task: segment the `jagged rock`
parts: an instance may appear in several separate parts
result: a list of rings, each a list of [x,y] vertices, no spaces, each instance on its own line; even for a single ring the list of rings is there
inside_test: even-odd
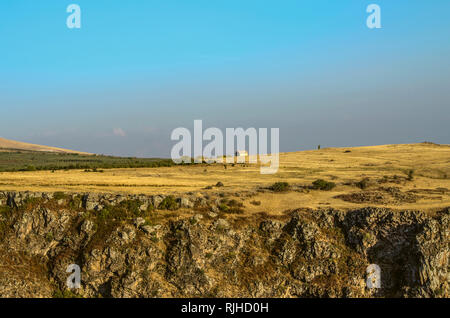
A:
[[[412,274],[419,279],[421,288],[416,288],[411,292],[412,296],[418,297],[422,296],[429,297],[447,297],[450,289],[450,273],[449,269],[450,251],[450,209],[446,209],[437,219],[430,219],[426,220],[422,231],[416,236],[417,242],[417,248],[419,252],[419,264],[418,268],[412,270]]]
[[[193,220],[194,219],[197,221],[199,221],[203,219],[203,215],[199,214],[197,214],[193,216]]]
[[[214,218],[218,216],[218,214],[214,212],[209,212],[208,215],[209,217]]]
[[[218,219],[213,225],[215,228],[220,229],[228,229],[230,226],[228,222],[224,219]]]
[[[140,217],[139,217],[135,219],[134,222],[134,223],[137,228],[142,227],[140,226],[146,223],[144,222],[146,222],[144,218]]]
[[[145,225],[140,228],[145,232],[145,233],[150,234],[154,232],[154,228],[152,226],[148,225]]]
[[[85,220],[81,225],[81,229],[80,227],[81,232],[89,236],[89,235],[93,234],[94,230],[94,223],[90,220]]]
[[[93,194],[88,194],[84,196],[83,197],[83,205],[86,210],[93,210],[97,207],[99,200],[97,195]]]
[[[0,297],[50,297],[58,289],[65,290],[68,264],[78,264],[82,271],[82,287],[76,293],[88,297],[292,297],[449,297],[449,258],[450,212],[446,210],[432,216],[416,211],[396,211],[380,208],[368,208],[347,212],[332,210],[297,210],[287,220],[268,217],[256,224],[252,218],[248,223],[241,215],[239,219],[213,216],[205,217],[196,212],[166,219],[154,218],[155,225],[145,225],[144,218],[132,216],[126,219],[105,218],[101,213],[67,210],[68,203],[79,196],[67,196],[65,204],[53,211],[54,203],[45,205],[44,193],[24,193],[0,192],[0,201],[14,208],[13,213],[2,213],[0,219],[0,256]],[[86,194],[82,201],[86,209],[88,201],[96,206],[109,204],[114,205],[127,199],[153,203],[155,197],[134,196],[96,195]],[[381,290],[369,290],[365,283],[368,264],[378,264],[381,269]],[[203,198],[208,206],[214,205],[215,197]],[[38,198],[35,204],[21,205],[29,198]]]
[[[154,196],[153,199],[153,205],[154,207],[158,207],[164,199],[164,197],[162,196],[156,195],[158,196]]]
[[[118,229],[117,232],[117,236],[121,239],[120,244],[127,244],[134,240],[135,236],[136,238],[136,233],[132,228],[128,227],[124,227],[123,229]]]
[[[180,207],[185,208],[192,208],[194,207],[194,203],[192,201],[185,197],[182,197],[179,199]]]

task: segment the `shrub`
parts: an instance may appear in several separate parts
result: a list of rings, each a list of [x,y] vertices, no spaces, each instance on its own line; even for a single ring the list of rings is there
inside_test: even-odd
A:
[[[261,205],[261,201],[258,201],[254,200],[250,202],[251,204],[257,206]]]
[[[2,239],[3,241],[3,239],[7,232],[8,232],[9,228],[8,224],[4,221],[0,221],[0,239]]]
[[[194,225],[198,222],[196,218],[190,218],[190,220],[189,221],[191,225]]]
[[[290,185],[286,182],[275,182],[270,188],[272,191],[277,192],[284,192],[289,190],[290,189]]]
[[[119,203],[118,207],[126,211],[128,215],[129,215],[132,217],[141,215],[141,212],[140,207],[142,204],[142,202],[140,200],[136,199],[134,200],[126,200]]]
[[[51,242],[52,241],[54,237],[53,238],[53,234],[52,232],[48,232],[45,236],[45,238],[47,242]]]
[[[238,207],[230,207],[230,209],[226,212],[229,214],[243,214],[244,212],[244,210],[242,208]]]
[[[10,206],[0,206],[0,215],[4,215],[8,218],[11,217],[12,210]]]
[[[12,218],[13,213],[12,208],[11,208],[8,206],[0,206],[0,239],[2,240],[6,234],[9,230],[10,229],[10,225],[7,221],[7,220]]]
[[[328,191],[334,188],[336,185],[335,183],[326,181],[322,179],[316,179],[312,184],[312,188],[317,190],[321,190]]]
[[[414,178],[414,170],[411,169],[406,172],[407,174],[407,179],[408,181],[412,181]]]
[[[363,178],[362,180],[356,183],[356,186],[363,190],[367,188],[368,187],[370,183],[369,182],[369,178]]]
[[[62,192],[56,192],[53,194],[53,198],[56,200],[59,200],[67,198],[66,197],[66,195]]]
[[[219,181],[218,183],[217,181],[216,187],[222,187],[225,185],[223,183]]]
[[[114,206],[110,205],[106,205],[101,211],[96,214],[98,220],[106,222],[108,220],[112,220],[121,221],[133,218],[137,216],[142,216],[143,214],[139,208],[142,203],[138,200],[127,200],[121,202],[117,205]]]
[[[164,210],[174,210],[178,209],[178,204],[174,196],[170,195],[171,196],[167,196],[159,205],[158,208]]]
[[[243,205],[242,203],[234,199],[230,199],[232,200],[227,201],[227,204],[231,207],[242,207]]]
[[[78,195],[74,197],[69,201],[69,207],[72,209],[77,209],[81,207],[82,205],[82,200],[80,196],[81,195]]]
[[[67,289],[65,290],[58,290],[53,293],[52,297],[55,298],[84,298],[80,295],[79,295],[72,291]]]
[[[232,214],[241,214],[245,211],[242,209],[243,205],[242,203],[238,201],[233,199],[229,200],[225,199],[222,199],[218,207],[221,212]]]
[[[231,208],[227,207],[229,206],[223,203],[220,203],[218,207],[220,211],[225,212],[226,212]]]

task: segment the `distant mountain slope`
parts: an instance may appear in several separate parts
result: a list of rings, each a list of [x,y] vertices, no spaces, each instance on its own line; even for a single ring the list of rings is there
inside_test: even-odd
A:
[[[0,151],[12,151],[16,150],[29,151],[48,152],[57,153],[70,153],[75,154],[73,153],[84,154],[90,154],[88,153],[82,152],[65,149],[47,146],[38,145],[34,144],[16,141],[0,138]]]

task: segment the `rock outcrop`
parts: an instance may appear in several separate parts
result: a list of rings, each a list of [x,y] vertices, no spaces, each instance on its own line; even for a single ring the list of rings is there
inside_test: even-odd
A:
[[[240,215],[232,215],[219,211],[211,212],[215,206],[214,199],[200,198],[187,195],[173,200],[183,213],[165,210],[154,210],[165,200],[165,196],[127,196],[106,194],[16,193],[0,193],[0,297],[35,297],[70,296],[93,297],[449,297],[450,208],[432,216],[416,211],[397,212],[380,208],[367,208],[346,212],[334,210],[293,210],[280,217]],[[366,284],[366,269],[371,264],[377,264],[381,270],[381,289],[369,289]],[[81,270],[81,288],[69,290],[66,283],[70,274],[66,270],[70,264],[78,264]]]

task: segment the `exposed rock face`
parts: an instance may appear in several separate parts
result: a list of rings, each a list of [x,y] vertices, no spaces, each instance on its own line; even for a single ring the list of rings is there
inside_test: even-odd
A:
[[[143,212],[142,205],[153,206],[165,198],[161,196],[147,197],[126,197],[111,195],[73,195],[63,198],[58,194],[5,193],[0,195],[0,276],[0,297],[51,297],[55,292],[67,290],[66,283],[69,274],[65,271],[71,263],[81,267],[81,288],[71,293],[87,297],[303,297],[449,297],[450,208],[433,217],[414,211],[394,212],[386,209],[368,208],[347,212],[333,210],[295,211],[283,218],[231,218],[224,214],[210,216],[211,212],[198,206],[210,204],[201,197],[201,203],[190,198],[177,199],[181,207],[192,210],[192,216],[151,221],[151,212]],[[366,288],[366,269],[369,264],[377,264],[381,269],[381,289]],[[134,216],[125,218],[111,212],[110,205],[126,206],[127,200],[136,200]]]
[[[449,240],[450,234],[450,208],[438,219],[427,219],[422,230],[417,236],[416,249],[417,247],[419,259],[417,276],[420,282],[421,288],[416,288],[411,295],[418,296],[433,297],[437,296],[442,297],[449,297],[449,290],[450,272],[449,268],[450,248]]]

